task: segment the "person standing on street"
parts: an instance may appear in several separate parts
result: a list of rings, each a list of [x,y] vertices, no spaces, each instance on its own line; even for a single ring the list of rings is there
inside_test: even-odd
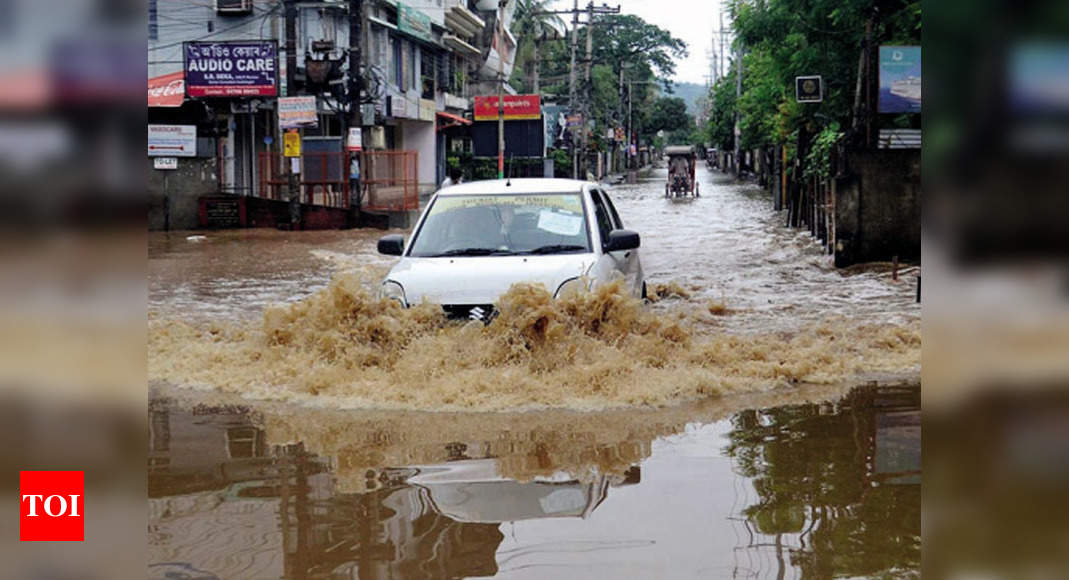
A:
[[[455,168],[451,168],[447,176],[443,181],[440,187],[443,188],[458,184],[462,182],[462,178],[460,170]]]

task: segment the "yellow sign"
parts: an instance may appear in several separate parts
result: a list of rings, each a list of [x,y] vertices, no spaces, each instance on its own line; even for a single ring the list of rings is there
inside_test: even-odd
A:
[[[283,143],[284,155],[286,157],[301,157],[301,145],[300,134],[295,131],[287,131],[284,135]]]
[[[485,206],[499,206],[531,207],[539,209],[552,208],[582,215],[583,211],[579,194],[548,194],[536,195],[524,194],[522,195],[484,195],[462,196],[445,196],[438,198],[434,205],[435,213],[470,207]]]

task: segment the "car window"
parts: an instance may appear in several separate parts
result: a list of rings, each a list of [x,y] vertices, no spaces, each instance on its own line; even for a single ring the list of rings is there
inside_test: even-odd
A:
[[[599,231],[601,242],[603,245],[608,241],[609,233],[613,228],[609,214],[600,194],[597,190],[591,190],[591,197],[593,204],[595,213],[595,217]]]
[[[427,216],[413,237],[409,257],[431,257],[445,255],[499,255],[533,253],[549,254],[558,253],[589,252],[591,247],[586,214],[579,193],[564,194],[449,195],[437,197],[428,210]]]
[[[624,227],[623,223],[616,210],[610,196],[604,190],[599,190],[599,192],[603,197],[605,206],[607,207],[614,227],[614,229],[621,229]]]

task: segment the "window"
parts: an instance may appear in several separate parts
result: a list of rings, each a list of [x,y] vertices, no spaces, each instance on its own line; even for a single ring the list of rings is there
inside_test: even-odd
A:
[[[393,82],[397,88],[404,90],[403,60],[402,55],[402,47],[400,39],[394,37],[391,39],[392,45],[392,76]]]
[[[412,240],[409,255],[417,257],[437,257],[445,255],[475,255],[550,254],[591,252],[582,200],[578,194],[501,194],[497,195],[451,196],[438,197],[428,211],[427,216]]]
[[[408,71],[408,85],[406,86],[406,90],[419,88],[419,81],[417,63],[417,57],[418,49],[414,44],[406,42]]]
[[[599,190],[600,195],[603,197],[604,203],[609,212],[614,229],[622,229],[624,226],[608,194],[603,191]]]
[[[148,40],[157,42],[159,29],[158,26],[158,9],[157,0],[149,0],[148,9]]]
[[[434,54],[427,50],[421,50],[420,53],[421,60],[420,65],[420,81],[421,97],[425,99],[433,99],[435,92],[435,73],[437,64],[436,59]]]
[[[446,91],[451,91],[451,70],[452,59],[449,53],[444,51],[437,54],[436,71],[435,77],[439,90]]]
[[[216,12],[222,14],[250,14],[253,10],[253,0],[216,0]]]
[[[609,214],[603,203],[600,193],[596,190],[591,190],[591,197],[595,211],[595,216],[600,236],[602,247],[606,244],[608,240],[610,231],[613,229]]]

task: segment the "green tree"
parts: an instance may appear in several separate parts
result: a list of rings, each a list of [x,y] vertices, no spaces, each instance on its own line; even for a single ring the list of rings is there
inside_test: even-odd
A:
[[[637,16],[624,14],[599,16],[594,27],[593,57],[596,62],[611,65],[616,72],[626,69],[629,77],[647,79],[655,75],[663,79],[668,79],[675,74],[675,60],[685,58],[688,54],[686,42],[672,36],[670,32],[647,22]],[[666,87],[670,85],[670,81],[665,80]]]
[[[736,54],[742,53],[743,75],[741,96],[735,97],[735,68],[712,89],[713,110],[708,127],[709,136],[720,148],[733,146],[734,114],[740,114],[740,144],[744,149],[774,144],[801,145],[800,133],[806,133],[805,144],[810,141],[809,136],[820,133],[827,138],[830,126],[853,127],[858,68],[868,22],[874,22],[873,37],[875,43],[888,42],[920,44],[920,3],[903,0],[735,0],[731,5]],[[825,82],[823,102],[802,104],[796,102],[794,92],[795,76],[820,74]],[[807,150],[800,152],[808,160],[826,159],[825,155],[809,156]]]
[[[541,47],[548,41],[558,41],[564,36],[565,26],[559,15],[547,13],[552,9],[552,0],[519,0],[516,9],[510,30],[518,39],[517,60],[514,72],[514,77],[522,70],[524,77],[524,89],[533,93],[540,93]]]
[[[736,99],[735,74],[733,73],[718,80],[711,89],[710,99],[712,103],[710,118],[707,124],[710,142],[720,150],[732,150],[734,146],[734,116],[736,105]]]

